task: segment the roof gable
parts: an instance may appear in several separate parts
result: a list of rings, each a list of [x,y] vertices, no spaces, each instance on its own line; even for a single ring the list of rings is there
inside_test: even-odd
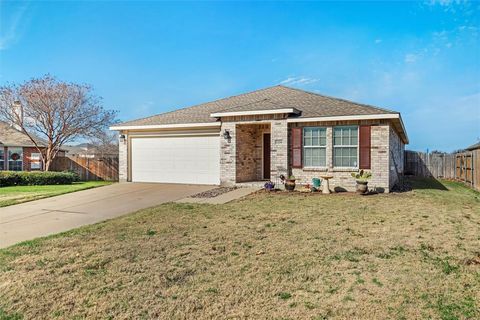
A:
[[[480,142],[478,142],[466,148],[466,150],[473,150],[480,149]]]
[[[0,121],[0,144],[5,146],[26,147],[35,147],[34,143],[30,139],[26,134],[15,128],[4,121]],[[40,138],[35,139],[41,145],[45,145]]]
[[[397,112],[346,100],[322,95],[298,89],[278,85],[273,87],[258,90],[189,107],[140,119],[129,121],[119,124],[123,126],[160,125],[175,124],[202,123],[216,122],[217,119],[210,117],[212,113],[240,111],[256,111],[289,108],[294,108],[300,111],[299,117],[304,118],[334,116],[388,114],[399,114]]]

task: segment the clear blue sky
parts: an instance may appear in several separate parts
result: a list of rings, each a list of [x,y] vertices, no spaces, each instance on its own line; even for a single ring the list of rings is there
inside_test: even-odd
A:
[[[480,2],[442,0],[421,2],[291,2],[264,2],[237,3],[229,2],[175,3],[151,2],[0,2],[0,84],[22,81],[48,73],[65,80],[91,84],[104,99],[105,107],[119,110],[120,120],[133,119],[281,83],[295,87],[401,111],[411,142],[408,148],[416,150],[437,149],[448,151],[470,145],[480,137]]]

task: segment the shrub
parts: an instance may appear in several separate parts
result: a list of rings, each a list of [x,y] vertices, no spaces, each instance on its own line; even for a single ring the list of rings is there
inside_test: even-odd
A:
[[[76,181],[78,177],[74,173],[68,172],[26,172],[4,171],[0,171],[0,187],[13,186],[38,185],[50,185],[71,184]]]
[[[366,181],[372,177],[372,173],[367,171],[361,170],[358,173],[354,172],[351,173],[351,176],[357,180],[362,181]]]
[[[74,175],[74,181],[72,182],[78,182],[80,181],[80,177],[78,173],[76,171],[72,170],[65,170],[61,172],[65,173],[69,173]]]

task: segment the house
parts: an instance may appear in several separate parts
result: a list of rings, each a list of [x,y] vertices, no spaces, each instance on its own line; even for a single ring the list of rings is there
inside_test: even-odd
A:
[[[66,156],[71,157],[78,156],[76,157],[85,158],[95,158],[96,155],[101,153],[93,144],[89,143],[80,143],[82,144],[72,145],[65,145],[62,147],[66,152]]]
[[[43,166],[40,153],[28,136],[24,133],[13,126],[6,122],[0,121],[0,170],[19,171],[29,171],[42,170]],[[37,138],[36,140],[40,146],[44,145],[41,139]],[[64,152],[62,151],[57,155],[61,156]]]
[[[470,151],[480,150],[480,142],[478,142],[466,148],[465,150]]]
[[[108,141],[106,142],[100,141],[100,143],[82,143],[74,145],[63,145],[62,148],[65,152],[67,157],[90,158],[90,159],[97,158],[114,157],[118,157],[118,146],[116,143],[117,139],[116,135],[112,138],[116,139],[112,142]]]
[[[369,185],[381,191],[389,192],[403,172],[404,145],[409,142],[400,113],[367,105],[282,86],[275,86],[251,92],[116,125],[110,129],[119,131],[120,181],[233,185],[241,183],[268,180],[277,182],[280,175],[294,175],[299,183],[310,183],[312,178],[328,171],[334,176],[329,182],[335,187],[348,190],[355,190],[355,183],[350,173],[362,169],[370,170],[373,175]]]

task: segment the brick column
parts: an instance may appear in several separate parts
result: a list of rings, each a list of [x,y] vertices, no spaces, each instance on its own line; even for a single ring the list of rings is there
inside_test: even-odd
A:
[[[220,134],[220,180],[222,185],[231,185],[235,184],[236,180],[236,124],[233,122],[222,122]],[[229,131],[231,138],[230,140],[226,140],[223,136],[225,130]]]
[[[120,132],[120,136],[122,134],[126,135],[125,136],[124,142],[119,140],[119,182],[126,182],[128,179],[128,137],[126,133],[125,133]]]
[[[286,176],[289,174],[288,169],[288,125],[286,119],[282,120],[275,120],[271,122],[271,178],[273,182],[282,174]]]
[[[326,126],[326,167],[327,167],[329,171],[333,171],[333,128],[332,126],[328,126],[327,128]]]
[[[369,181],[368,188],[376,188],[380,191],[389,192],[389,126],[386,125],[371,126],[371,167],[372,177]]]

